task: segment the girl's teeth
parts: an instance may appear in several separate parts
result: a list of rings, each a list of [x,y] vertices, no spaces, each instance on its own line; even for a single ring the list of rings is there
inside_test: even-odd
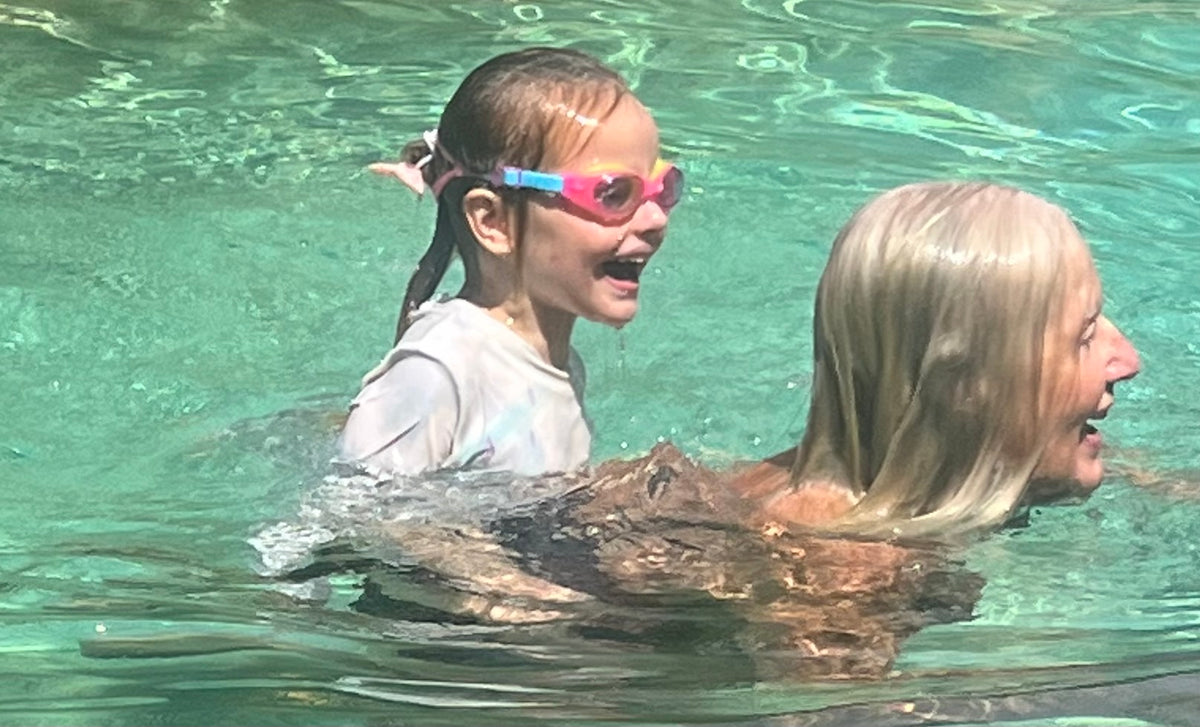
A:
[[[641,271],[646,258],[625,258],[623,259],[615,259],[604,263],[602,267],[606,275],[617,279],[636,282],[640,276]]]

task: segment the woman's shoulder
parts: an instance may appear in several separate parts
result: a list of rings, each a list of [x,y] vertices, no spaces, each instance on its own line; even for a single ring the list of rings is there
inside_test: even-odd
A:
[[[755,464],[719,471],[696,462],[668,441],[657,445],[646,455],[630,460],[612,460],[596,466],[589,483],[589,502],[581,511],[594,510],[597,517],[619,510],[644,516],[667,516],[736,523],[756,528],[785,529],[790,525],[817,527],[841,517],[853,507],[857,499],[846,487],[833,482],[811,481],[792,485],[790,481],[796,450],[791,449]]]
[[[757,525],[769,527],[793,525],[816,526],[831,522],[844,515],[854,506],[858,498],[846,487],[836,482],[820,480],[792,481],[794,467],[799,450],[794,447],[764,460],[743,467],[735,471],[730,480],[730,488],[752,504],[753,520]]]
[[[762,525],[783,527],[794,525],[817,527],[830,523],[844,516],[854,507],[858,498],[842,485],[824,481],[799,482],[795,487],[788,487],[760,499],[754,516]]]
[[[745,498],[761,497],[776,492],[789,484],[792,470],[797,454],[797,448],[793,447],[761,461],[738,464],[733,468],[730,483],[731,488]]]

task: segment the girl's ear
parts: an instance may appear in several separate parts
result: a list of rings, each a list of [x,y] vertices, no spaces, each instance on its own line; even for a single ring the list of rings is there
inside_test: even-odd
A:
[[[476,188],[468,191],[463,197],[462,206],[467,225],[480,245],[486,250],[497,257],[504,257],[512,253],[516,246],[509,211],[503,199],[494,191],[483,188]]]

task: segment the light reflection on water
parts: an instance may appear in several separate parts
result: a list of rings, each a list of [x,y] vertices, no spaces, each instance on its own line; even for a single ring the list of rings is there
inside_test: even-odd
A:
[[[1188,393],[1200,367],[1200,300],[1196,295],[1197,183],[1192,166],[1200,118],[1193,80],[1200,65],[1198,3],[1066,3],[688,2],[507,3],[289,2],[221,0],[172,3],[27,0],[0,4],[0,293],[0,391],[7,406],[0,428],[0,615],[5,633],[1,720],[21,723],[462,722],[733,720],[849,705],[780,720],[787,724],[917,723],[935,709],[948,722],[1092,715],[1184,724],[1194,713],[1198,600],[1195,400]],[[873,684],[754,685],[744,656],[581,640],[550,627],[495,629],[400,622],[349,611],[355,581],[335,578],[326,605],[297,603],[257,576],[249,538],[266,523],[289,519],[324,473],[333,420],[388,341],[401,286],[431,224],[430,210],[363,176],[361,167],[425,129],[467,69],[497,51],[533,43],[569,43],[602,56],[629,77],[659,119],[667,152],[687,169],[690,189],[644,290],[644,316],[623,332],[581,328],[600,457],[645,452],[660,436],[713,463],[765,455],[794,443],[802,426],[809,368],[808,308],[829,240],[844,218],[874,190],[928,176],[981,176],[1021,185],[1067,206],[1092,241],[1106,288],[1106,309],[1143,351],[1144,374],[1121,388],[1105,433],[1137,479],[1176,478],[1166,495],[1117,476],[1086,506],[1038,513],[1029,528],[989,539],[972,550],[969,564],[989,579],[975,622],[928,629],[907,642],[895,679]]]

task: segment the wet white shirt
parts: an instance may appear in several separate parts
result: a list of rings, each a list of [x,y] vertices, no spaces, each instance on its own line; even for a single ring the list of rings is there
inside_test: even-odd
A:
[[[461,299],[427,302],[419,308],[401,340],[364,379],[362,389],[353,402],[339,445],[339,459],[380,478],[447,469],[497,469],[527,476],[577,470],[588,462],[592,434],[583,409],[584,369],[576,351],[571,349],[566,373],[543,360],[531,345],[476,305]]]

